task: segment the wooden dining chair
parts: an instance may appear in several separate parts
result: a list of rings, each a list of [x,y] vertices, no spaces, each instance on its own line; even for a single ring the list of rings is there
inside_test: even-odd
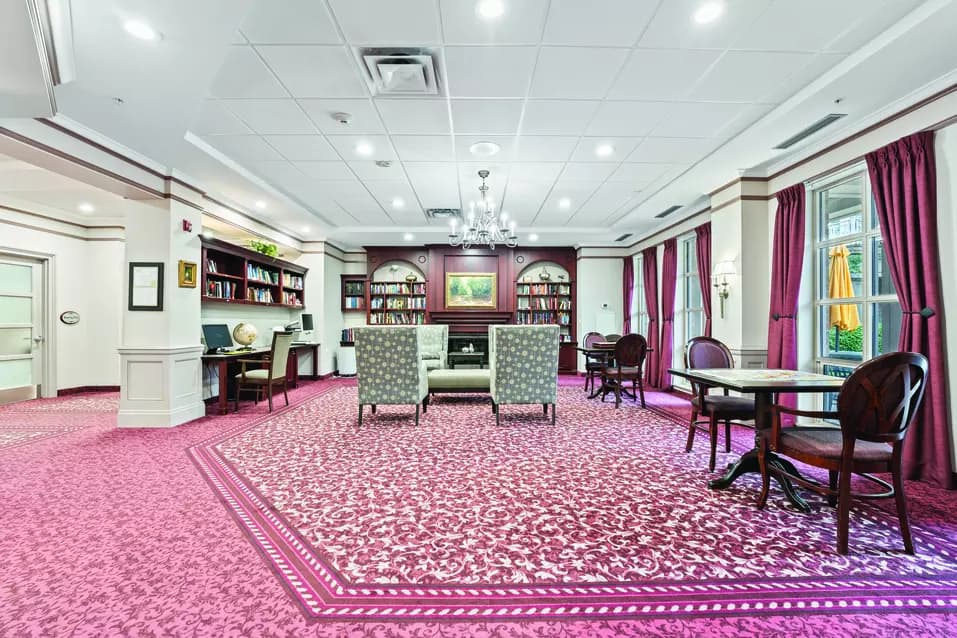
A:
[[[289,352],[294,332],[274,332],[270,353],[263,359],[239,359],[238,362],[242,364],[241,373],[236,376],[235,408],[238,412],[240,393],[244,391],[251,391],[255,393],[254,400],[258,403],[258,399],[264,395],[268,398],[269,412],[273,407],[273,396],[274,388],[281,387],[285,399],[285,403],[288,407],[287,380],[287,365]],[[262,366],[266,366],[254,369],[247,369],[247,365],[253,365]]]
[[[584,353],[586,373],[585,380],[585,391],[594,390],[595,379],[601,375],[602,370],[605,366],[606,357],[604,353]],[[583,347],[587,349],[594,346],[597,343],[605,341],[605,337],[601,333],[595,332],[588,332],[583,339]]]
[[[692,450],[695,434],[698,429],[703,429],[702,424],[707,423],[710,443],[709,471],[714,471],[718,436],[718,423],[723,421],[725,425],[726,452],[731,452],[731,422],[736,421],[750,420],[755,418],[755,404],[752,398],[729,396],[728,389],[724,390],[723,395],[709,395],[711,387],[692,380],[692,412],[686,446],[686,453]],[[733,356],[727,346],[717,339],[702,336],[692,338],[685,346],[684,359],[685,367],[692,369],[725,369],[734,367]],[[702,415],[707,419],[698,419]]]
[[[607,385],[607,381],[613,381],[616,399],[615,408],[619,408],[621,401],[622,386],[623,382],[630,380],[632,384],[632,390],[635,400],[640,396],[641,407],[645,408],[645,401],[643,389],[642,374],[643,365],[647,354],[647,342],[644,336],[637,334],[629,334],[621,337],[615,343],[613,365],[606,366],[603,371],[603,385]],[[602,394],[603,403],[606,395]]]
[[[827,496],[830,504],[838,506],[838,524],[837,547],[840,554],[848,554],[850,501],[853,497],[870,499],[894,497],[905,549],[908,554],[915,553],[909,525],[901,469],[901,457],[905,436],[921,405],[926,385],[928,360],[920,353],[896,352],[878,357],[862,364],[845,381],[838,395],[836,412],[819,412],[798,410],[774,405],[771,431],[762,436],[759,451],[759,461],[762,477],[762,488],[758,501],[758,509],[767,504],[771,472]],[[812,466],[828,469],[829,485],[789,473],[778,464],[772,469],[767,461],[769,449]],[[840,427],[781,427],[781,414],[838,420]],[[885,489],[879,493],[851,493],[851,474],[857,474]],[[891,473],[892,484],[870,474],[876,472]]]
[[[605,335],[605,336],[604,340],[610,342],[616,342],[622,338],[622,335],[613,333],[611,334]]]

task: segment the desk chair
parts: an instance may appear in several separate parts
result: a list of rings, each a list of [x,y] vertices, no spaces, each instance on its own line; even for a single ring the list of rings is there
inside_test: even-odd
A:
[[[287,365],[290,348],[293,338],[293,332],[274,332],[270,354],[265,359],[241,359],[237,361],[242,364],[241,372],[236,377],[237,384],[235,398],[235,410],[239,410],[239,398],[242,391],[255,391],[255,402],[258,402],[261,392],[268,397],[269,411],[272,411],[273,389],[281,385],[287,407],[288,406],[287,381]],[[247,370],[247,364],[254,364],[258,365],[267,364],[267,367]]]
[[[625,381],[632,380],[632,396],[636,401],[640,398],[641,407],[645,408],[645,402],[642,375],[642,371],[648,348],[646,338],[641,335],[632,333],[620,337],[615,341],[614,356],[613,361],[602,370],[603,387],[608,387],[613,385],[616,399],[615,407],[619,409],[621,402],[621,394],[628,391],[622,386]],[[606,340],[611,340],[610,336],[606,336]],[[606,395],[602,394],[603,403]]]
[[[585,353],[584,356],[586,364],[585,391],[588,392],[590,387],[594,391],[595,378],[599,376],[606,364],[606,353],[596,354]],[[589,332],[584,336],[583,343],[583,348],[588,348],[593,347],[597,342],[602,342],[606,339],[601,333],[595,332]]]

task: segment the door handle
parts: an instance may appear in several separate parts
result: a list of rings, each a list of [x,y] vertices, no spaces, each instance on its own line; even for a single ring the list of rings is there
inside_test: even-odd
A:
[[[35,336],[37,337],[33,337],[33,341],[38,345],[44,341],[45,341],[45,337],[41,336]]]

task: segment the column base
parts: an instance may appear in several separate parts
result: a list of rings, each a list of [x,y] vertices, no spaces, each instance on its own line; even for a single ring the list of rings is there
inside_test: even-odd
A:
[[[200,345],[162,348],[158,347],[120,348],[121,370],[120,406],[117,418],[117,426],[123,428],[167,428],[176,426],[205,416],[205,405],[201,398],[201,355],[204,348]]]

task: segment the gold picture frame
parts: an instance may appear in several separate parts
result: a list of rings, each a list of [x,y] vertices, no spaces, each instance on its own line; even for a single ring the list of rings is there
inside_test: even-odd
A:
[[[477,272],[445,272],[445,308],[497,309],[497,273]]]
[[[197,285],[197,263],[180,260],[178,270],[178,285],[182,288],[195,288]]]

